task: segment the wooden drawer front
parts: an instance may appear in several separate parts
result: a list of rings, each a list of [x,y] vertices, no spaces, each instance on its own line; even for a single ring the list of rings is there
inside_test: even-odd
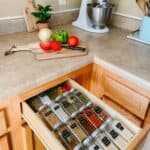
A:
[[[62,144],[56,137],[52,131],[47,127],[46,126],[44,122],[40,119],[39,115],[36,114],[26,102],[23,102],[22,105],[22,115],[28,124],[32,129],[37,136],[42,142],[47,149],[55,150],[57,149],[61,150],[65,150],[65,148]],[[92,102],[98,105],[110,115],[111,117],[121,121],[122,122],[135,134],[134,138],[131,140],[136,141],[134,140],[139,139],[139,136],[141,137],[141,134],[145,136],[146,132],[143,132],[143,130],[127,119],[119,113],[112,108],[106,104],[101,100],[90,93],[84,88],[82,87],[74,81],[70,80],[69,81],[69,82],[73,87],[77,89],[91,99]],[[131,141],[128,146],[128,147],[132,147],[135,146],[139,144],[140,140],[138,140],[138,143],[136,143],[136,145]]]
[[[4,111],[2,110],[0,110],[0,136],[4,134],[6,132],[7,128],[5,117]]]
[[[8,136],[6,135],[0,138],[0,150],[10,150],[8,138]]]
[[[121,114],[134,123],[138,126],[141,127],[143,122],[144,121],[140,119],[133,114],[128,111],[118,104],[113,101],[107,97],[103,97],[102,101],[103,99],[103,103],[104,102],[110,106]]]
[[[149,99],[137,93],[131,89],[118,82],[114,80],[108,76],[105,75],[104,78],[104,89],[105,95],[109,97],[116,102],[131,112],[137,116],[142,119],[144,119],[148,108],[149,103]]]

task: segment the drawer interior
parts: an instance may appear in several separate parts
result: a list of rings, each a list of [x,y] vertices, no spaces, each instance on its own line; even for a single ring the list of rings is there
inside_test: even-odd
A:
[[[55,132],[50,129],[43,120],[37,112],[33,110],[29,104],[28,103],[29,100],[22,102],[22,115],[23,117],[41,141],[45,146],[48,149],[57,149],[62,150],[66,149],[58,137],[55,133]],[[139,135],[142,131],[142,129],[137,126],[133,123],[127,119],[118,112],[106,104],[101,100],[90,93],[84,88],[74,81],[72,80],[68,80],[67,82],[74,88],[78,90],[89,98],[92,102],[93,103],[99,106],[105,111],[114,119],[118,120],[124,124],[134,135],[134,136],[130,142],[128,143],[128,147],[130,147]]]

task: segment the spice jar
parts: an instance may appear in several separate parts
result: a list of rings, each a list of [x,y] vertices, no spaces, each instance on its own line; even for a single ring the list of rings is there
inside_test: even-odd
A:
[[[82,129],[89,135],[90,135],[94,132],[96,128],[90,123],[82,113],[81,113],[77,115],[76,118],[77,122],[81,125]]]
[[[89,123],[93,123],[92,124],[95,128],[99,128],[103,122],[103,121],[99,119],[97,115],[91,110],[93,109],[87,108],[83,111],[84,116],[91,122]]]
[[[85,106],[83,102],[79,100],[79,97],[78,99],[72,91],[70,94],[69,92],[66,96],[69,102],[70,103],[78,110],[82,109],[80,108],[86,108],[83,106]]]
[[[64,110],[69,116],[75,116],[77,112],[77,109],[72,105],[68,102],[67,97],[64,96],[60,98],[59,101],[59,102],[61,106]]]
[[[96,105],[92,105],[91,109],[92,107],[92,109],[100,119],[104,122],[109,118],[111,117],[103,110],[98,106]]]
[[[63,109],[58,103],[52,103],[51,108],[52,110],[63,123],[64,123],[70,119],[70,117]]]
[[[53,113],[49,106],[47,106],[43,108],[40,112],[41,115],[51,128],[54,129],[58,128],[61,124],[61,122],[57,116],[55,116],[57,115]]]
[[[38,96],[37,96],[33,98],[28,100],[27,102],[35,112],[39,112],[40,108],[44,105],[43,104]]]
[[[74,120],[70,120],[67,124],[68,127],[71,131],[76,137],[79,141],[80,142],[84,141],[87,137],[88,136],[83,130],[83,128],[82,130],[78,123]]]
[[[80,102],[81,100],[85,105],[90,106],[92,103],[89,98],[76,89],[73,91],[77,98],[79,98]]]
[[[63,126],[57,130],[57,132],[60,138],[68,150],[72,150],[73,149],[77,146],[79,145],[79,141],[78,140],[67,127],[68,126],[63,125],[65,126]]]
[[[55,87],[51,89],[48,91],[47,90],[47,94],[51,100],[56,100],[56,98],[63,95],[63,90],[60,86],[56,86],[58,87]]]

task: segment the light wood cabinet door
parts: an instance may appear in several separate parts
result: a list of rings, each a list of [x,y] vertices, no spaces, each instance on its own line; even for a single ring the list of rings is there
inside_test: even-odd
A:
[[[23,149],[26,150],[34,150],[33,139],[33,135],[32,131],[29,127],[29,126],[25,124],[25,125],[22,126],[22,131],[23,145]]]
[[[7,128],[6,120],[4,110],[0,110],[0,136],[4,134],[6,132]]]
[[[140,94],[136,91],[135,91],[121,83],[117,81],[110,76],[106,75],[108,74],[106,72],[103,77],[105,95],[109,97],[117,103],[119,104],[134,114],[139,117],[139,118],[144,120],[144,118],[145,118],[149,103],[149,99],[146,97]]]
[[[96,64],[93,64],[92,76],[91,81],[90,92],[96,96],[100,98],[103,96],[104,92],[103,81],[103,77],[102,79],[103,75],[103,68],[100,66]]]
[[[45,150],[45,148],[39,139],[33,132],[30,127],[26,124],[22,126],[22,131],[23,145],[23,150]]]
[[[88,90],[90,91],[91,87],[91,82],[92,74],[92,70],[93,64],[90,64],[74,72],[69,75],[70,76],[68,77],[73,79]]]
[[[142,120],[137,117],[133,114],[128,111],[118,104],[114,102],[114,101],[107,97],[103,97],[102,101],[103,99],[103,103],[104,102],[110,106],[121,114],[127,118],[131,121],[135,123],[137,126],[141,127],[143,122]]]
[[[6,135],[0,138],[0,150],[11,150],[8,139],[8,136]]]

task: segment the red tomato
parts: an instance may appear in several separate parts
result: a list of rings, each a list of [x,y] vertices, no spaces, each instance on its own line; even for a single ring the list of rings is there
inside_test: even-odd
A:
[[[68,40],[68,45],[71,46],[77,46],[79,44],[79,40],[78,37],[74,36],[70,36]]]
[[[41,42],[40,44],[40,48],[46,51],[50,50],[51,48],[51,43],[49,42]]]
[[[56,41],[51,41],[50,44],[51,44],[51,48],[55,51],[60,51],[61,49],[62,48],[60,43]]]

